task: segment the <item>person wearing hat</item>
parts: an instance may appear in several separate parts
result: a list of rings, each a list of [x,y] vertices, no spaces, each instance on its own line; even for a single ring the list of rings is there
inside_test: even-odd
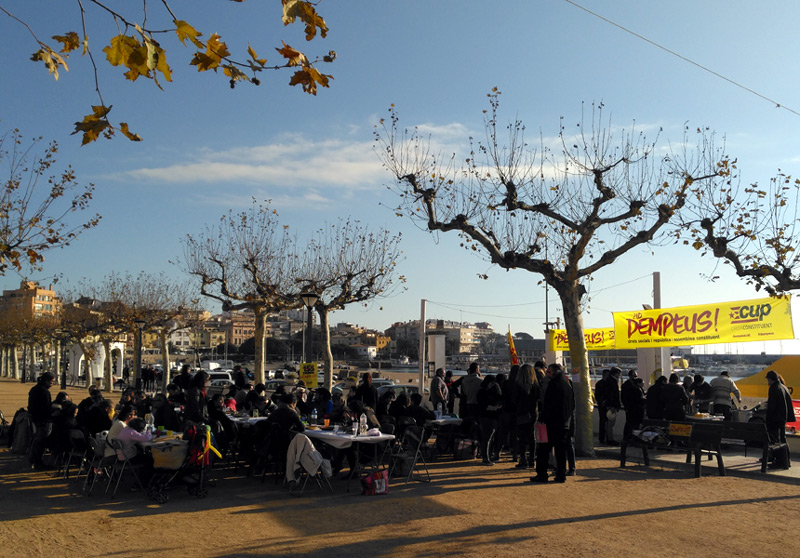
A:
[[[633,430],[639,428],[644,417],[645,402],[646,402],[644,390],[637,381],[637,370],[630,370],[628,374],[628,379],[622,384],[621,393],[621,400],[626,412],[626,421],[624,426],[623,439],[628,440],[631,436]]]
[[[781,448],[773,452],[773,461],[769,467],[788,469],[790,465],[790,456],[785,435],[785,427],[787,422],[794,422],[796,419],[789,391],[781,381],[779,375],[773,370],[769,370],[766,375],[769,386],[767,403],[766,426],[771,444],[782,444]]]
[[[712,389],[712,400],[714,413],[723,415],[725,421],[732,421],[732,415],[731,406],[732,400],[732,395],[735,395],[738,402],[741,403],[741,395],[739,390],[735,383],[729,376],[728,370],[723,370],[718,377],[711,380],[710,385]]]

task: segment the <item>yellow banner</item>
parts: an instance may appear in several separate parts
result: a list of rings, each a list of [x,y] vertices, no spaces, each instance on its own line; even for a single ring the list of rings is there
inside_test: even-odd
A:
[[[672,308],[613,313],[616,348],[620,349],[724,343],[790,339],[794,338],[791,314],[790,297],[769,298]]]
[[[584,334],[587,350],[606,350],[615,348],[615,332],[613,328],[598,328],[594,329],[585,329]],[[567,334],[566,330],[560,329],[550,330],[550,335],[548,341],[549,350],[554,351],[568,351],[569,349]]]
[[[318,383],[317,362],[311,363],[301,363],[299,372],[300,376],[300,380],[302,380],[307,388],[312,389],[318,387]]]

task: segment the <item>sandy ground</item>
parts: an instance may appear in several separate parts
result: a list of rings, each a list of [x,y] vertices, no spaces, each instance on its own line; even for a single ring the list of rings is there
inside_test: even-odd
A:
[[[51,472],[31,472],[21,458],[8,452],[4,443],[0,453],[0,556],[183,556],[198,557],[253,556],[369,557],[432,556],[612,556],[800,556],[800,489],[795,479],[705,476],[696,480],[688,469],[634,466],[621,470],[615,461],[604,459],[579,460],[579,473],[565,484],[534,485],[526,482],[529,472],[516,470],[507,459],[493,467],[484,467],[476,461],[432,463],[433,483],[392,483],[389,496],[368,496],[345,492],[345,481],[334,481],[334,495],[311,487],[297,499],[269,479],[264,483],[231,469],[214,471],[218,483],[202,501],[176,487],[165,505],[154,504],[142,493],[122,489],[114,501],[98,490],[90,498],[82,495],[76,482],[55,478]],[[30,387],[0,380],[0,409],[11,415]]]

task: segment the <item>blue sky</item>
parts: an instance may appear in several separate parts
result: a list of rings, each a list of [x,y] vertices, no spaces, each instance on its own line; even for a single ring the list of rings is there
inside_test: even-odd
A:
[[[72,283],[118,272],[181,272],[170,262],[181,256],[181,237],[198,232],[229,209],[244,210],[253,198],[272,201],[282,220],[300,234],[342,216],[403,233],[404,259],[398,268],[408,279],[407,290],[365,308],[353,307],[330,316],[333,322],[348,321],[379,329],[419,316],[420,298],[429,299],[428,318],[491,322],[497,330],[525,331],[540,337],[545,319],[545,293],[536,276],[523,271],[505,272],[460,249],[455,235],[434,238],[392,212],[398,200],[385,188],[390,179],[373,152],[372,128],[393,102],[406,126],[424,125],[443,146],[458,148],[471,134],[481,138],[486,95],[494,85],[502,91],[501,119],[523,119],[531,134],[556,135],[561,115],[571,124],[581,119],[581,103],[604,102],[616,125],[664,129],[661,142],[680,141],[682,125],[707,126],[727,136],[728,152],[739,160],[745,181],[766,181],[779,168],[791,174],[800,166],[799,117],[563,1],[323,1],[318,8],[331,28],[327,38],[303,45],[302,29],[279,24],[279,2],[172,1],[176,14],[207,34],[218,31],[234,51],[243,51],[248,43],[269,59],[281,39],[311,54],[337,50],[338,60],[321,68],[336,79],[314,98],[288,86],[289,72],[266,73],[260,87],[241,85],[232,91],[224,77],[198,73],[188,65],[189,49],[165,42],[175,81],[160,91],[149,81],[126,82],[120,70],[101,64],[101,88],[116,121],[127,121],[145,140],[136,144],[120,138],[83,147],[69,131],[96,100],[89,63],[76,54],[69,59],[70,70],[54,82],[41,65],[28,61],[36,46],[24,28],[0,13],[0,28],[7,39],[0,85],[0,127],[60,141],[60,162],[74,166],[80,179],[97,185],[93,209],[103,215],[102,224],[66,249],[47,254],[44,270],[29,275],[46,283],[55,273]],[[579,4],[636,33],[792,109],[800,110],[797,64],[799,5],[791,2],[582,0]],[[595,276],[584,318],[586,327],[611,327],[611,311],[635,309],[652,300],[652,272],[661,271],[664,307],[758,297],[750,287],[687,248],[639,249]],[[73,2],[1,3],[29,21],[43,38],[80,26]],[[794,341],[774,345],[708,346],[707,352],[796,351]],[[0,280],[2,288],[16,288],[21,277],[11,272]],[[103,30],[90,36],[97,57],[102,57]],[[560,316],[560,306],[550,290],[549,319]],[[710,285],[703,274],[722,276]],[[197,5],[198,18],[185,10]]]

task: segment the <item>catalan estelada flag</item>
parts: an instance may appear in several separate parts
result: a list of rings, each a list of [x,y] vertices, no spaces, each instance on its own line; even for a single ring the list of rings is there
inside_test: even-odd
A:
[[[516,350],[514,344],[512,335],[509,327],[508,335],[508,339],[510,355],[511,363],[513,365],[519,365],[519,361]]]

